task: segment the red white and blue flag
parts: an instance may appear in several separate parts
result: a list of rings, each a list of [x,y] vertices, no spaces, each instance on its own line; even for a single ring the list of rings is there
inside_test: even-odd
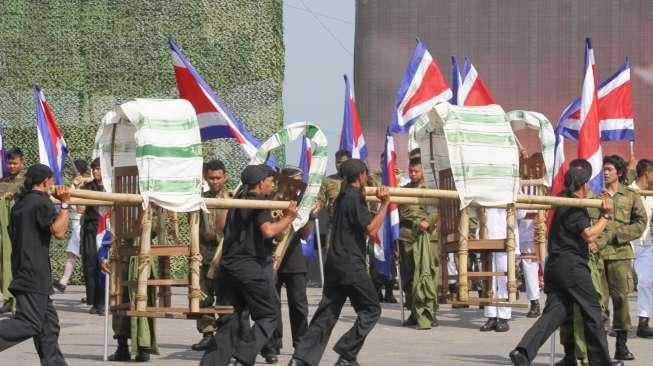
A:
[[[634,131],[634,124],[631,87],[631,66],[627,59],[620,69],[610,77],[599,84],[597,93],[598,99],[601,137],[601,141],[613,141],[624,140],[633,141],[635,136]],[[580,125],[580,105],[581,99],[577,98],[563,112],[559,122],[563,136],[572,140],[578,140]]]
[[[603,189],[603,177],[602,170],[603,160],[600,137],[600,124],[596,77],[596,68],[594,55],[590,38],[586,38],[585,61],[585,71],[581,94],[578,143],[578,158],[587,160],[592,165],[592,175],[589,182],[590,188],[595,194],[599,194]]]
[[[568,169],[568,164],[566,160],[564,148],[564,138],[561,132],[562,127],[559,123],[556,129],[555,137],[554,158],[553,180],[551,187],[551,196],[558,196],[564,189],[564,177]]]
[[[453,105],[458,105],[458,97],[460,86],[462,83],[462,78],[458,66],[456,57],[452,55],[451,57],[452,65],[452,82],[451,84],[452,96],[449,102]]]
[[[201,140],[205,141],[220,138],[235,138],[247,156],[251,159],[255,154],[261,144],[245,127],[228,108],[224,102],[202,77],[185,57],[172,38],[170,37],[169,42],[176,80],[180,98],[188,100],[193,106],[196,112],[200,128]]]
[[[485,83],[484,83],[476,69],[469,59],[465,56],[462,73],[459,78],[461,84],[457,86],[457,104],[464,106],[483,106],[496,103],[495,102]]]
[[[309,172],[312,160],[312,149],[310,141],[305,135],[302,140],[302,151],[300,156],[299,167],[303,173],[303,179],[305,183],[308,183],[309,177]],[[315,229],[313,229],[309,236],[306,240],[301,239],[302,250],[305,257],[313,258],[315,253],[314,249],[315,245]]]
[[[354,95],[348,79],[346,75],[344,75],[345,87],[345,97],[343,118],[343,122],[340,139],[340,149],[345,150],[350,152],[353,158],[364,160],[366,159],[368,154],[358,113]]]
[[[376,267],[378,272],[383,274],[387,278],[392,278],[392,269],[393,243],[399,239],[399,212],[397,204],[391,203],[388,207],[384,221],[380,230],[381,234],[380,237],[375,238],[374,253],[376,261]],[[396,152],[394,139],[389,130],[386,135],[385,148],[382,159],[382,185],[389,187],[397,187],[396,173],[397,169],[396,156]]]
[[[98,260],[100,261],[108,259],[108,252],[111,245],[112,237],[110,221],[111,215],[111,209],[105,209],[104,212],[100,211],[101,213],[98,223],[96,239],[96,244],[98,252]]]
[[[417,46],[406,71],[399,85],[395,101],[395,106],[390,127],[390,132],[395,133],[406,133],[415,122],[418,117],[432,109],[436,104],[450,100],[452,96],[452,92],[440,70],[431,55],[421,41],[417,38]]]
[[[44,96],[38,83],[35,87],[35,98],[36,120],[40,163],[49,166],[53,173],[55,184],[60,185],[64,183],[63,175],[65,162],[68,152],[67,146],[59,129],[56,121],[51,109]]]

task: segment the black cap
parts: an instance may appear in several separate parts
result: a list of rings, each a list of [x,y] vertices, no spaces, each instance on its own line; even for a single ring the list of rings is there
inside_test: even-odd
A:
[[[47,166],[43,164],[34,164],[28,168],[25,174],[26,181],[30,183],[32,186],[41,183],[48,178],[52,177],[53,173],[51,169]],[[31,185],[29,188],[31,189]]]
[[[368,171],[367,167],[363,161],[359,159],[351,159],[346,161],[341,165],[340,170],[340,175],[347,183],[351,183],[357,180],[361,173]]]
[[[241,182],[248,186],[254,186],[262,180],[266,178],[271,176],[275,176],[276,172],[270,167],[264,164],[257,165],[249,165],[242,171],[241,176]]]

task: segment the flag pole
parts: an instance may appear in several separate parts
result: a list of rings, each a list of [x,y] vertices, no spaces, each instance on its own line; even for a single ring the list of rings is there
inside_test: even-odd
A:
[[[405,318],[404,298],[404,294],[402,284],[402,279],[400,270],[401,270],[400,266],[401,260],[401,250],[400,247],[398,251],[399,255],[399,259],[396,264],[397,280],[400,293],[401,324],[403,325]]]
[[[315,231],[317,238],[318,257],[319,263],[321,282],[321,286],[323,289],[325,280],[324,281],[324,276],[323,261],[322,254],[321,239],[319,225],[319,219],[315,218]]]
[[[634,155],[634,140],[630,140],[629,143],[630,153],[630,157],[633,157]]]
[[[108,273],[104,273],[105,279],[105,286],[104,293],[105,291],[104,311],[104,348],[103,361],[107,362],[108,358],[108,354],[109,320],[109,284],[110,278]]]

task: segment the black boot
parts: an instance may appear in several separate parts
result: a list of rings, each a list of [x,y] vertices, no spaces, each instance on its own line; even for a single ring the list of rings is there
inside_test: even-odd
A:
[[[431,322],[431,327],[435,327],[439,326],[439,322],[436,315],[434,313],[433,318]]]
[[[530,365],[530,362],[525,353],[520,349],[514,349],[509,355],[511,361],[514,366],[526,366]]]
[[[530,308],[526,316],[529,318],[535,318],[539,317],[541,313],[539,300],[531,300],[530,303]]]
[[[570,354],[565,354],[564,358],[554,364],[554,366],[577,366],[578,364],[574,354],[568,355]]]
[[[497,323],[495,330],[497,332],[505,332],[509,331],[510,328],[507,319],[498,318]]]
[[[404,327],[411,326],[416,326],[417,324],[417,322],[412,312],[408,319],[405,320],[402,324],[402,326],[406,326]]]
[[[381,288],[382,287],[377,287],[377,294],[379,301],[379,302],[383,302],[384,298]]]
[[[0,314],[10,313],[12,310],[12,302],[10,301],[5,301],[1,308],[0,309]]]
[[[114,354],[110,355],[108,358],[109,361],[130,361],[131,359],[129,350],[128,345],[128,341],[126,336],[117,336],[116,338],[118,346]]]
[[[150,359],[150,349],[147,349],[139,347],[137,351],[137,354],[134,360],[137,362],[148,362]]]
[[[492,331],[496,330],[498,322],[496,317],[492,318],[489,318],[483,326],[481,326],[480,331],[484,332],[488,331]]]
[[[639,321],[637,329],[637,336],[643,338],[649,338],[653,337],[653,329],[649,327],[649,318],[647,317],[639,317]]]
[[[341,356],[340,356],[334,366],[360,366],[360,364],[355,360],[349,360],[345,359]]]
[[[398,302],[396,298],[394,297],[393,292],[393,284],[394,283],[390,282],[385,284],[385,291],[384,302],[389,303],[396,303]]]
[[[627,332],[622,330],[616,332],[616,339],[617,337],[616,345],[616,349],[614,359],[619,360],[634,360],[635,358],[633,354],[629,350],[626,344],[627,340]]]
[[[211,332],[207,332],[203,334],[203,338],[197,343],[192,345],[191,349],[195,351],[205,351],[213,339],[213,333]]]
[[[575,353],[575,341],[574,343],[573,341],[563,345],[565,355],[564,355],[563,359],[562,359],[554,364],[554,366],[577,366],[578,364]]]

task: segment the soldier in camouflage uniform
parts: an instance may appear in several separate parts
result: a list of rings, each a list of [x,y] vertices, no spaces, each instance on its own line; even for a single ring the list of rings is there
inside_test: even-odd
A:
[[[332,220],[334,216],[334,202],[340,191],[342,183],[342,179],[340,176],[340,168],[343,163],[351,158],[351,152],[344,150],[340,150],[335,153],[335,164],[337,173],[325,177],[322,183],[317,199],[321,207],[328,213],[329,219],[328,228],[326,238],[324,245],[326,246],[324,253],[328,252],[328,249],[330,245],[332,234]]]
[[[226,217],[227,210],[223,209],[210,209],[208,214],[203,214],[200,224],[200,252],[202,256],[202,263],[200,269],[200,286],[201,290],[206,297],[200,302],[200,307],[212,307],[215,303],[216,297],[214,281],[207,277],[211,262],[221,239]],[[224,164],[218,160],[212,160],[204,164],[203,169],[203,177],[208,186],[209,190],[203,193],[202,196],[208,198],[228,198],[228,192],[225,185],[227,178],[226,170]],[[198,351],[205,351],[211,341],[215,331],[215,319],[213,315],[205,315],[197,320],[197,329],[204,336],[199,342],[191,346],[192,349]]]
[[[612,326],[617,336],[616,352],[614,358],[621,360],[631,360],[635,357],[626,347],[627,334],[631,327],[629,311],[628,294],[634,290],[632,262],[634,255],[630,241],[639,238],[646,227],[647,215],[638,192],[622,184],[626,178],[626,163],[622,158],[616,155],[604,157],[603,171],[606,191],[612,198],[614,206],[614,217],[598,241],[600,249],[600,256],[603,262],[602,292],[606,323],[609,316],[607,312],[609,299],[612,299],[614,312]]]
[[[412,289],[413,276],[415,271],[415,259],[413,251],[413,244],[418,240],[420,233],[429,233],[431,240],[431,249],[432,259],[435,269],[435,273],[433,280],[436,294],[438,293],[439,281],[440,275],[439,256],[440,252],[439,237],[435,223],[435,215],[428,212],[425,206],[405,205],[399,205],[400,225],[399,252],[402,286],[406,300],[406,305],[411,311],[410,317],[404,322],[403,326],[412,326],[417,325],[417,317],[415,313]],[[420,157],[413,157],[409,163],[409,176],[411,181],[402,187],[406,188],[425,188],[422,163]],[[436,296],[436,300],[435,307],[432,311],[433,317],[431,322],[431,326],[437,326],[438,322],[435,314],[438,309]]]
[[[11,259],[12,244],[9,238],[8,227],[9,215],[10,209],[13,204],[13,196],[22,187],[24,179],[22,171],[24,166],[23,155],[20,149],[15,148],[8,151],[5,156],[8,175],[0,180],[0,287],[3,295],[4,303],[0,309],[0,315],[15,310],[14,296],[9,290],[9,286],[12,280]]]

